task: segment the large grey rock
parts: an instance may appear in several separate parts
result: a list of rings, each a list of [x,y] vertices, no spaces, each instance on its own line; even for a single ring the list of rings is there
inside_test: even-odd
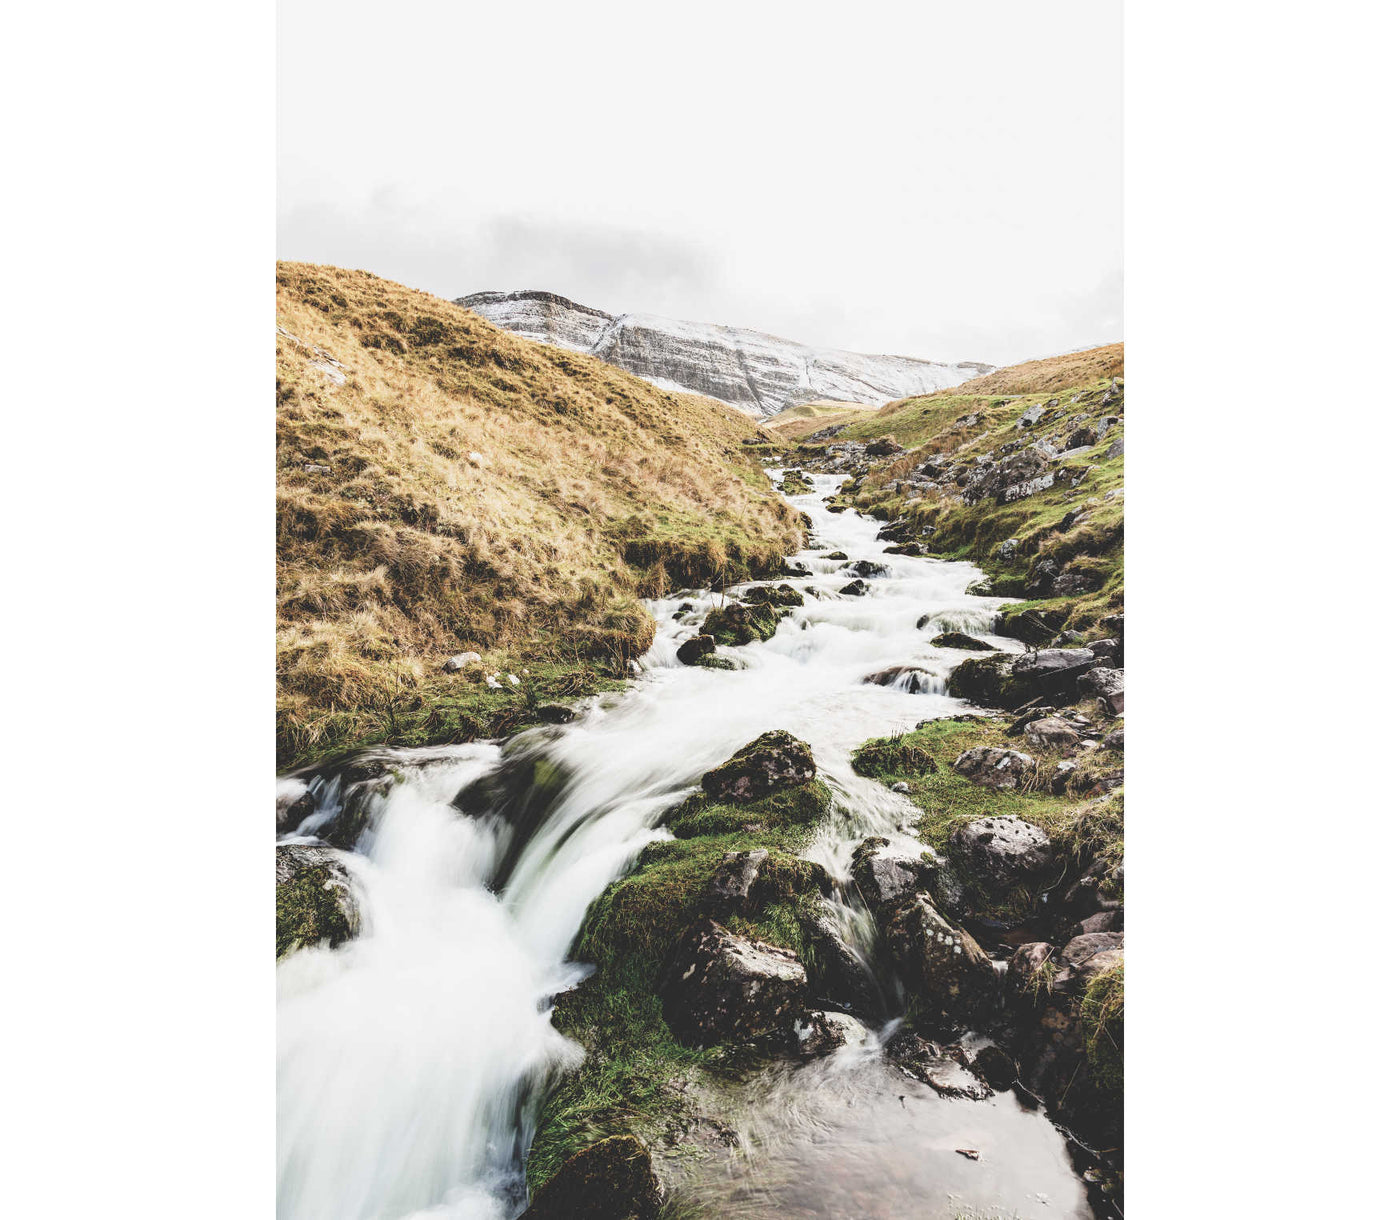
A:
[[[917,1002],[920,1018],[941,1027],[967,1027],[987,1017],[995,1006],[998,988],[995,971],[987,955],[967,932],[945,919],[928,895],[918,894],[897,909],[886,930],[887,942],[899,973]]]
[[[1078,688],[1081,694],[1101,699],[1111,714],[1120,715],[1125,711],[1125,686],[1123,669],[1100,667],[1091,669],[1079,677],[1077,681]]]
[[[706,894],[706,902],[712,910],[728,910],[751,906],[756,884],[762,867],[769,857],[769,851],[760,848],[747,851],[726,853],[713,876]]]
[[[710,919],[694,925],[680,941],[659,987],[663,1015],[677,1037],[684,1045],[701,1046],[723,1041],[748,1041],[790,1025],[804,1005],[807,987],[807,974],[796,954],[776,946],[738,936]]]
[[[990,896],[1001,896],[1017,886],[1032,883],[1042,876],[1054,861],[1051,842],[1044,831],[1011,814],[979,819],[961,828],[952,835],[950,847],[956,858],[981,884]]]
[[[1087,648],[1064,649],[1044,649],[1018,657],[1011,665],[1012,685],[1018,697],[1056,697],[1070,695],[1075,691],[1076,679],[1100,660]]]
[[[665,388],[706,394],[760,416],[772,415],[792,405],[821,399],[882,405],[888,401],[948,388],[992,370],[992,366],[978,363],[942,364],[908,357],[861,354],[813,347],[745,329],[638,314],[609,315],[546,291],[478,292],[455,300],[494,324],[525,337],[594,356]]]
[[[867,905],[874,910],[889,904],[902,902],[930,884],[937,867],[932,853],[894,845],[886,837],[872,837],[863,841],[855,852],[852,865],[852,875]]]
[[[1039,719],[1033,720],[1024,726],[1024,736],[1031,745],[1039,749],[1067,749],[1079,743],[1080,736],[1073,726],[1059,716],[1049,716]]]
[[[867,1028],[860,1020],[846,1013],[826,1011],[803,1013],[794,1021],[794,1033],[799,1053],[805,1057],[812,1057],[832,1053],[849,1045],[859,1045],[866,1036]]]
[[[1035,772],[1035,760],[1022,752],[1000,747],[975,747],[960,754],[953,764],[953,769],[972,782],[988,787],[1005,789],[1016,787]]]

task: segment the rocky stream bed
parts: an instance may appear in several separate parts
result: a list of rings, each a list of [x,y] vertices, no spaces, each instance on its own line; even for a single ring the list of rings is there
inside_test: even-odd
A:
[[[1123,990],[1122,633],[1039,650],[999,633],[1006,598],[976,595],[977,568],[900,552],[880,523],[853,511],[825,513],[843,475],[774,471],[775,482],[814,523],[809,543],[781,579],[651,602],[660,629],[629,690],[596,698],[508,741],[369,753],[278,782],[279,1214],[291,1217],[912,1217],[1121,1215]]]

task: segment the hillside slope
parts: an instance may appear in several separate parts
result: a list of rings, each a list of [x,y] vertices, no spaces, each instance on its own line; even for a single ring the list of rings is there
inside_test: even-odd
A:
[[[1005,632],[1034,645],[1074,643],[1076,635],[1112,619],[1110,633],[1121,636],[1124,583],[1124,345],[1115,345],[1010,367],[942,393],[895,402],[841,426],[835,436],[803,444],[785,460],[851,472],[838,501],[892,522],[886,535],[896,545],[939,556],[974,560],[990,575],[987,592],[1028,599],[1007,609]]]
[[[523,340],[453,304],[361,272],[282,262],[277,268],[278,756],[283,768],[375,740],[418,743],[498,731],[529,719],[538,702],[598,688],[625,673],[625,662],[648,647],[655,626],[637,599],[667,590],[773,571],[801,539],[801,525],[740,442],[755,435],[752,419],[710,400],[664,391],[593,358]],[[485,655],[459,672],[442,673],[445,658],[470,650]]]
[[[668,389],[703,393],[757,415],[771,416],[793,405],[818,400],[835,400],[878,405],[898,397],[950,387],[992,370],[990,365],[968,362],[951,365],[903,356],[871,355],[813,347],[747,329],[638,314],[613,316],[547,291],[481,292],[458,298],[456,303],[517,334],[571,350],[587,352]]]

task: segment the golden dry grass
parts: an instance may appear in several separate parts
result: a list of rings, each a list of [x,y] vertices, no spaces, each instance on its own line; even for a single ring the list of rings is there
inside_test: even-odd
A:
[[[1084,351],[1031,361],[1001,369],[970,380],[940,393],[944,395],[1010,395],[1051,393],[1095,382],[1103,378],[1122,377],[1124,373],[1124,344],[1120,342]]]
[[[465,650],[507,649],[522,657],[603,661],[615,668],[648,646],[654,627],[637,598],[740,573],[772,570],[800,541],[800,524],[739,442],[757,434],[753,420],[712,400],[665,392],[595,359],[518,338],[447,302],[363,272],[283,262],[277,268],[278,750],[284,764],[313,752],[333,721],[388,705],[408,692],[429,692],[444,657]]]

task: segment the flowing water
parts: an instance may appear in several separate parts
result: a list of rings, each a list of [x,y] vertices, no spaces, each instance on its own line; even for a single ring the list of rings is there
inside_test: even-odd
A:
[[[769,641],[719,651],[743,666],[735,672],[680,666],[674,652],[722,595],[706,593],[651,603],[659,632],[630,690],[594,700],[571,725],[522,733],[508,742],[382,751],[367,757],[392,769],[389,777],[353,786],[329,775],[309,781],[318,807],[286,841],[309,841],[352,808],[367,816],[353,852],[344,853],[361,907],[361,933],[341,947],[297,950],[278,966],[278,1208],[287,1220],[429,1217],[507,1220],[524,1206],[522,1166],[530,1138],[531,1101],[581,1054],[550,1025],[548,999],[584,975],[567,953],[590,903],[648,842],[667,835],[661,819],[705,772],[766,730],[781,728],[810,743],[820,772],[835,794],[833,813],[807,851],[842,882],[858,841],[875,832],[899,838],[917,812],[901,795],[853,773],[849,754],[860,742],[968,709],[944,693],[945,676],[968,654],[928,646],[933,633],[955,629],[1019,650],[990,634],[999,601],[962,592],[980,573],[971,565],[884,554],[875,520],[823,510],[840,477],[815,475],[816,491],[790,500],[814,518],[816,547],[797,556],[814,575],[787,581],[808,594]],[[944,1100],[889,1068],[873,1031],[865,1045],[769,1080],[747,1109],[744,1157],[692,1185],[703,1211],[751,1216],[933,1216],[1086,1215],[1084,1194],[1054,1127],[1004,1094],[986,1103]],[[837,892],[835,915],[856,950],[868,951],[870,917]],[[886,565],[863,598],[839,595],[859,558]],[[889,666],[921,670],[889,686],[863,681]],[[975,1140],[986,1156],[974,1164],[955,1152]],[[278,792],[300,792],[302,781],[287,779]],[[832,549],[850,561],[822,559]]]

